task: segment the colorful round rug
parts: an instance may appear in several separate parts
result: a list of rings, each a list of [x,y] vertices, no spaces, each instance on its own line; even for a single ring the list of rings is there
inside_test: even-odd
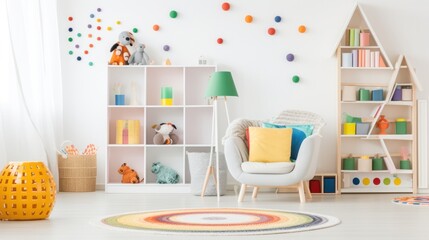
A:
[[[333,226],[339,224],[340,220],[334,217],[307,213],[282,211],[278,210],[254,209],[228,208],[214,208],[212,209],[185,209],[144,212],[124,214],[108,217],[101,220],[103,224],[119,229],[123,229],[141,231],[146,231],[151,233],[174,234],[220,235],[270,234],[314,230]]]
[[[429,196],[405,196],[403,197],[394,198],[393,200],[393,203],[401,204],[406,205],[426,206],[429,206]]]

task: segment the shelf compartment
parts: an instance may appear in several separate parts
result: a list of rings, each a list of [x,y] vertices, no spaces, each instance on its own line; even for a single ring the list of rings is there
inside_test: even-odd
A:
[[[136,100],[134,104],[141,105],[145,105],[143,92],[144,93],[146,92],[144,78],[146,72],[146,68],[128,68],[124,66],[120,66],[114,67],[109,66],[108,71],[109,78],[108,85],[108,105],[115,105],[115,94],[125,94],[125,107],[132,103],[131,99],[132,97]],[[120,92],[116,92],[118,83],[120,86]]]
[[[204,144],[211,145],[212,128],[212,124],[210,124],[212,121],[213,111],[213,107],[211,106],[209,107],[201,107],[197,108],[195,107],[189,108],[185,108],[185,127],[186,131],[185,136],[186,136],[185,143],[188,144]]]
[[[133,146],[135,147],[108,147],[107,150],[108,155],[107,160],[108,164],[106,166],[107,179],[107,183],[116,183],[121,184],[122,175],[118,173],[118,170],[124,162],[130,167],[136,171],[141,179],[145,177],[145,169],[144,156],[145,152],[144,147],[139,147]],[[144,182],[140,183],[143,184]]]
[[[375,191],[379,192],[384,191],[386,192],[391,191],[396,191],[406,189],[408,189],[407,192],[412,192],[412,174],[408,173],[403,174],[403,173],[390,174],[389,172],[380,171],[366,172],[355,172],[342,172],[343,189],[351,190],[354,189],[358,192],[371,192]]]
[[[144,119],[145,109],[143,108],[132,108],[117,107],[113,108],[108,108],[108,144],[116,144],[116,134],[117,120],[139,120],[140,122],[140,144],[144,144]]]
[[[165,166],[174,169],[178,173],[180,177],[179,179],[179,183],[184,183],[185,179],[184,170],[185,165],[183,160],[184,158],[184,147],[174,147],[163,145],[159,145],[162,147],[156,147],[146,148],[146,166],[147,170],[146,175],[146,184],[156,184],[156,180],[157,178],[156,174],[152,173],[151,170],[153,163],[157,162],[161,162]],[[177,185],[175,184],[166,184],[169,185]],[[159,185],[164,185],[163,183]]]
[[[146,87],[151,90],[146,92],[146,101],[147,105],[161,105],[161,87],[172,87],[173,93],[173,105],[184,105],[184,69],[181,67],[160,67],[158,68],[148,68],[146,81],[147,83]]]
[[[168,107],[162,107],[160,108],[147,108],[147,114],[145,132],[146,130],[146,144],[153,144],[153,139],[156,133],[155,129],[152,128],[153,125],[158,125],[158,128],[161,123],[167,123],[169,122],[175,125],[177,129],[172,132],[178,136],[179,140],[176,144],[184,144],[184,124],[183,111],[183,107],[176,107],[172,108]]]

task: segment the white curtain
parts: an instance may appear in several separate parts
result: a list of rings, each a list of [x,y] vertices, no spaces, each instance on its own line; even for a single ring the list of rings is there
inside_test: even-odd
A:
[[[0,0],[0,31],[3,35],[0,39],[0,45],[3,53],[0,60],[0,169],[7,163],[13,161],[42,161],[49,167],[56,180],[58,180],[56,150],[62,139],[62,95],[61,72],[57,19],[57,4],[55,0]]]

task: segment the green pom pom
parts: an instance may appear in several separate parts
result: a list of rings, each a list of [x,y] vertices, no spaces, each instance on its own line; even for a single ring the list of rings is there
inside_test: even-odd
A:
[[[93,66],[95,64],[92,62],[87,63],[90,65],[88,66]]]
[[[298,83],[300,80],[299,76],[295,75],[296,76],[293,76],[292,80],[294,83]]]
[[[74,52],[70,50],[68,53],[70,54],[68,55],[72,55],[73,53]]]
[[[137,33],[138,31],[138,29],[137,28],[133,28],[132,32],[133,30],[133,33]]]
[[[68,40],[70,42],[74,41],[73,40],[73,38],[69,37]]]
[[[178,14],[177,11],[173,10],[171,12],[170,10],[169,16],[172,18],[176,18]]]

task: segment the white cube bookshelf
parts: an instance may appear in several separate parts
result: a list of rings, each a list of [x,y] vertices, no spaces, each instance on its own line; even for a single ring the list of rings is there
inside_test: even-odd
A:
[[[186,155],[186,151],[209,151],[211,144],[210,140],[213,111],[213,107],[205,97],[205,91],[211,74],[218,68],[214,65],[180,66],[170,66],[148,65],[146,66],[108,66],[107,116],[108,126],[108,137],[106,167],[106,192],[190,192],[190,174]],[[140,120],[140,142],[136,144],[116,144],[116,120]],[[152,125],[170,121],[178,128],[174,132],[180,140],[171,145],[157,145],[153,143],[153,138],[156,133]],[[177,171],[180,176],[179,184],[156,184],[156,175],[151,172],[151,167],[154,162],[159,162]],[[126,163],[138,173],[144,180],[138,184],[121,184],[121,176],[117,171],[122,163]],[[173,87],[173,104],[168,107],[161,104],[161,87]],[[121,86],[120,93],[125,95],[125,105],[115,105],[115,90],[116,86]]]

